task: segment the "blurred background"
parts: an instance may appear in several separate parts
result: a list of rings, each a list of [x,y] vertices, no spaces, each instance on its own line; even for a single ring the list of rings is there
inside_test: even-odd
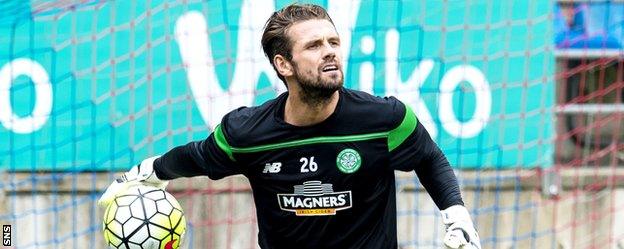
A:
[[[624,248],[624,1],[539,1],[485,0],[455,1],[319,0],[307,2],[326,6],[342,38],[346,87],[382,96],[395,96],[411,106],[456,170],[464,198],[478,228],[483,248]],[[261,51],[260,40],[264,23],[273,11],[289,4],[291,0],[177,1],[27,1],[9,0],[0,2],[0,224],[12,226],[11,248],[105,248],[100,224],[104,212],[95,205],[101,192],[119,174],[149,156],[161,154],[178,145],[206,138],[227,112],[238,107],[260,104],[286,90]],[[247,179],[237,176],[214,182],[204,177],[174,180],[167,189],[181,202],[189,223],[184,248],[257,248],[257,232],[254,205]],[[437,209],[413,173],[397,173],[399,242],[401,248],[442,248],[443,226]]]

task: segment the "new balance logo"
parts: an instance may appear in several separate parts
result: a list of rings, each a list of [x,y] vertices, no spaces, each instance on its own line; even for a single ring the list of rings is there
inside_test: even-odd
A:
[[[280,163],[282,162],[276,162],[274,163],[266,163],[264,168],[263,173],[276,173],[280,172],[282,164]]]

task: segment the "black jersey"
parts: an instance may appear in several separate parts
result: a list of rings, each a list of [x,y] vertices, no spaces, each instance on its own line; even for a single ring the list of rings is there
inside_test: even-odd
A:
[[[284,121],[284,108],[288,92],[258,107],[243,107],[228,113],[207,139],[175,148],[157,160],[154,165],[158,178],[171,179],[183,176],[206,175],[212,179],[219,179],[230,175],[241,174],[249,178],[256,206],[259,231],[259,243],[261,248],[397,248],[395,170],[415,171],[437,205],[442,209],[462,202],[455,177],[446,159],[409,107],[392,97],[381,98],[372,96],[366,93],[342,88],[339,92],[339,99],[334,113],[321,123],[303,127],[290,125]]]

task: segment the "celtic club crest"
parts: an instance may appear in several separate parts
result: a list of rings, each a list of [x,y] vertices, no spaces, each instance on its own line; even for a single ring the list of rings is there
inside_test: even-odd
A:
[[[344,173],[352,173],[356,171],[360,168],[361,164],[361,157],[357,151],[352,149],[344,149],[339,153],[337,157],[336,162],[338,169]]]

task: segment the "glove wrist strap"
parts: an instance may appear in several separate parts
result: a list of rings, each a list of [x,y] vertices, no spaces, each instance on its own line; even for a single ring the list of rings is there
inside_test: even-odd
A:
[[[468,211],[464,206],[460,205],[455,205],[441,211],[442,216],[442,220],[445,225],[448,225],[459,222],[466,222],[472,224],[472,219],[471,221],[470,215]]]

